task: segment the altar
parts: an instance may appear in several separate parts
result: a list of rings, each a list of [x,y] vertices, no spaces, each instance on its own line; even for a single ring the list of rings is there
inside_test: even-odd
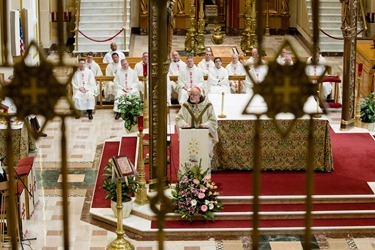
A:
[[[224,114],[228,117],[224,118],[218,118],[218,129],[219,141],[214,148],[214,155],[211,163],[212,169],[221,170],[231,169],[232,170],[251,170],[254,166],[254,145],[255,123],[256,116],[250,115],[242,115],[242,111],[250,99],[252,95],[242,94],[232,94],[230,95],[225,95],[224,108]],[[305,170],[307,165],[308,149],[308,136],[309,118],[307,116],[297,120],[289,135],[284,138],[280,135],[271,119],[262,116],[260,123],[261,129],[261,154],[262,170]],[[315,170],[327,172],[333,171],[333,162],[330,138],[329,121],[324,115],[320,118],[314,118],[314,131],[313,133],[315,153],[313,166]],[[267,109],[266,104],[259,95],[257,99],[255,97],[248,109],[252,112],[263,112]],[[207,95],[214,107],[217,117],[221,112],[221,103],[222,95]],[[282,127],[285,127],[292,123],[293,116],[290,114],[282,114],[278,119]],[[317,109],[317,104],[313,97],[310,97],[304,107],[305,112],[312,112]]]
[[[18,124],[11,124],[12,149],[13,155],[14,164],[17,165],[17,164],[20,159],[28,156],[29,148],[29,140],[28,131],[26,127],[23,122],[19,122]],[[0,151],[2,155],[0,155],[0,157],[1,157],[5,156],[5,158],[3,162],[3,164],[7,166],[8,164],[8,160],[6,156],[6,145],[7,141],[6,136],[7,138],[7,125],[5,124],[0,124]]]

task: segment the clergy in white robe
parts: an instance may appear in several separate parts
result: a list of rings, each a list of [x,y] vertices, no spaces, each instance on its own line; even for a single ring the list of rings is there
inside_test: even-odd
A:
[[[203,75],[208,75],[209,71],[215,67],[215,64],[213,60],[212,62],[212,53],[209,51],[207,51],[205,55],[205,58],[200,61],[197,66],[202,71]]]
[[[149,70],[148,63],[148,52],[144,52],[142,55],[142,61],[139,62],[135,64],[134,71],[136,72],[137,76],[142,76],[147,77],[148,75]],[[139,80],[139,89],[143,94],[144,90],[144,82],[140,82]]]
[[[87,60],[86,65],[88,66],[85,66],[93,72],[94,76],[101,76],[103,75],[100,67],[93,59],[93,54],[92,52],[88,52],[86,60]]]
[[[125,59],[125,57],[124,53],[118,50],[117,49],[117,44],[114,42],[113,41],[110,45],[111,51],[110,51],[107,53],[105,55],[103,59],[103,63],[111,63],[113,60],[112,56],[115,52],[119,57],[119,61],[122,61],[120,60]]]
[[[226,67],[229,76],[241,75],[245,75],[246,79],[243,81],[236,81],[238,80],[233,81],[229,81],[229,84],[231,89],[231,93],[237,93],[240,85],[241,87],[241,93],[252,93],[249,78],[243,65],[238,59],[238,54],[233,54],[232,57],[231,63],[229,63]]]
[[[252,80],[250,77],[251,84],[251,88],[254,84],[258,84],[261,83],[264,79],[268,72],[268,66],[264,64],[260,65],[257,64],[258,60],[256,58],[254,61],[254,65],[251,66],[250,69],[249,73],[252,78]]]
[[[114,83],[116,95],[116,99],[114,103],[114,112],[116,112],[116,116],[115,118],[116,120],[120,118],[121,114],[120,115],[120,111],[118,108],[118,102],[117,98],[121,97],[123,94],[126,98],[126,96],[131,95],[139,95],[139,84],[138,77],[135,71],[130,68],[127,60],[123,59],[121,62],[121,68],[116,74],[114,79]]]
[[[106,76],[115,76],[118,70],[121,69],[121,64],[119,60],[119,57],[117,53],[113,53],[112,56],[113,61],[107,65],[106,70]],[[114,83],[115,82],[109,81],[104,83],[104,97],[108,100],[113,100],[115,96]]]
[[[327,62],[325,58],[321,55],[319,50],[318,49],[316,56],[316,63],[319,65],[310,65],[306,66],[306,74],[313,77],[318,76],[316,77],[321,76],[325,73],[326,67],[323,65],[327,63]],[[320,95],[322,99],[326,99],[331,93],[333,89],[331,83],[327,82],[323,82],[321,87],[321,91]],[[314,63],[312,61],[314,60],[310,56],[307,60],[306,64],[310,64]],[[323,64],[321,65],[318,64]]]
[[[89,120],[93,119],[92,112],[95,106],[95,96],[97,96],[97,90],[96,83],[93,72],[86,68],[86,63],[85,59],[79,59],[79,68],[74,74],[72,79],[73,95],[73,100],[75,104],[76,109],[81,110],[86,110],[88,114]]]
[[[189,97],[189,92],[191,88],[195,86],[199,86],[202,90],[203,89],[204,83],[204,79],[202,71],[196,66],[194,65],[194,61],[193,57],[189,56],[187,59],[187,66],[183,69],[182,69],[178,78],[178,83],[180,87],[179,97],[179,101],[180,105],[181,105],[187,101]]]
[[[176,124],[178,128],[205,128],[209,129],[210,153],[210,157],[214,156],[213,155],[213,147],[219,140],[217,131],[218,127],[217,118],[213,106],[209,100],[203,96],[200,88],[195,86],[190,89],[189,93],[189,97],[188,101],[183,104],[176,117]]]
[[[176,82],[170,80],[169,76],[179,76],[181,70],[187,67],[186,63],[181,60],[178,52],[173,50],[172,55],[172,60],[170,64],[168,73],[167,78],[167,103],[170,104],[172,99],[178,99],[178,97],[180,90],[180,86],[178,85],[178,81]]]
[[[223,66],[222,68],[222,61],[220,57],[217,57],[214,59],[215,67],[209,70],[206,88],[206,93],[209,94],[220,94],[224,92],[226,94],[231,94],[230,89],[228,77],[229,77],[228,72]]]
[[[280,55],[277,57],[276,61],[278,64],[285,65],[293,65],[293,61],[292,61],[290,56],[287,53],[286,49],[284,48],[283,48]]]

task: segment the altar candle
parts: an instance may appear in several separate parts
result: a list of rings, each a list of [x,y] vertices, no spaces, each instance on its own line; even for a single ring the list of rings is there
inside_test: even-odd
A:
[[[358,66],[358,76],[361,76],[362,74],[362,68],[363,64],[361,63],[359,63]]]
[[[138,116],[138,128],[139,132],[142,132],[143,130],[143,116]]]
[[[67,20],[67,12],[64,12],[64,20]]]
[[[223,91],[222,94],[222,99],[221,110],[221,114],[223,114],[224,104],[224,97],[225,93]]]

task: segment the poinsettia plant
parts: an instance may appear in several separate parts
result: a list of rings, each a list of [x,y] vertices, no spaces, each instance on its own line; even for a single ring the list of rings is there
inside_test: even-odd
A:
[[[214,212],[220,212],[223,208],[222,202],[218,199],[219,193],[215,184],[207,175],[209,170],[202,170],[200,161],[198,165],[193,165],[186,163],[183,167],[182,171],[179,171],[179,180],[176,186],[176,189],[172,191],[173,200],[172,198],[173,205],[177,207],[174,212],[180,214],[182,219],[187,219],[191,221],[193,220],[194,215],[199,214],[204,218],[214,220]]]
[[[138,116],[142,115],[143,109],[143,103],[141,99],[138,95],[134,94],[128,94],[127,96],[123,95],[118,98],[117,97],[118,107],[119,111],[120,109],[121,117],[124,121],[124,127],[128,130],[130,131],[134,125],[136,125],[138,121]]]

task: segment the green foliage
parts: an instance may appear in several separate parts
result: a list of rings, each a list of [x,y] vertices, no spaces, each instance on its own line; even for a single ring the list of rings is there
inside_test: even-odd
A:
[[[174,212],[180,214],[182,219],[187,219],[191,222],[195,214],[198,214],[207,220],[209,219],[214,220],[214,212],[218,212],[224,208],[220,200],[218,200],[219,193],[216,191],[217,187],[207,175],[209,169],[203,171],[201,167],[201,160],[198,165],[193,165],[185,164],[182,171],[179,172],[179,182],[177,183],[176,190],[171,191],[173,196],[172,203],[177,207]]]
[[[128,130],[130,131],[133,126],[137,124],[138,120],[138,116],[142,115],[143,109],[143,103],[141,99],[138,95],[133,94],[129,94],[125,96],[124,95],[117,98],[118,104],[118,109],[120,110],[121,116],[121,117],[124,121],[124,127]]]
[[[116,179],[112,177],[112,170],[115,166],[112,157],[108,162],[108,164],[104,167],[103,180],[103,184],[102,188],[104,189],[107,194],[104,199],[110,199],[114,201],[117,201],[117,190]],[[122,201],[129,201],[132,194],[136,192],[139,185],[139,183],[133,175],[131,175],[126,177],[128,181],[128,186],[124,180],[122,180]]]
[[[375,92],[372,92],[372,93],[364,98],[364,102],[361,104],[360,109],[360,118],[362,122],[369,123],[375,122],[375,101],[374,96],[375,98]]]

